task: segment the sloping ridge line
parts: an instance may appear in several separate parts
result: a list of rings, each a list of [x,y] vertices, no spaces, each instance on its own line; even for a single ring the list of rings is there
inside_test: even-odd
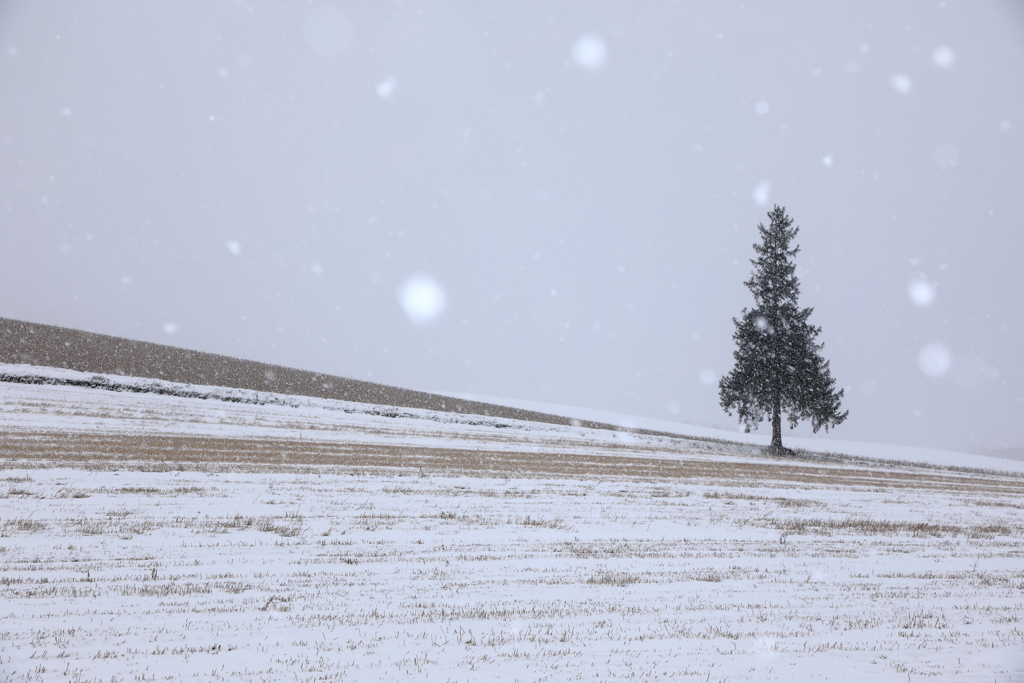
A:
[[[0,362],[56,367],[91,373],[150,378],[186,384],[218,386],[291,395],[477,415],[562,425],[569,425],[660,436],[679,437],[683,435],[650,430],[634,429],[457,398],[220,355],[56,326],[0,318]]]

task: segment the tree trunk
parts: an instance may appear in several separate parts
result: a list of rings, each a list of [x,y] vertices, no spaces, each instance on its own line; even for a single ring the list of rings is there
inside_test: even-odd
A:
[[[786,453],[786,449],[782,446],[781,429],[781,404],[780,397],[776,396],[774,400],[772,420],[772,440],[770,448],[771,452],[778,454]]]

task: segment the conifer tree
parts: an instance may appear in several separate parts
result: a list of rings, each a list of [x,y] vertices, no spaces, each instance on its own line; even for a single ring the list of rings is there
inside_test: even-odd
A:
[[[736,329],[733,336],[737,346],[734,352],[735,366],[719,383],[721,406],[730,416],[735,409],[746,432],[756,428],[767,414],[772,421],[772,441],[768,451],[780,455],[790,452],[782,446],[781,429],[782,414],[786,413],[792,429],[801,420],[810,420],[814,431],[837,426],[847,418],[848,411],[839,413],[843,390],[836,391],[828,362],[820,355],[823,345],[815,341],[821,329],[808,323],[813,308],[798,308],[799,282],[796,276],[794,259],[800,248],[789,246],[799,230],[782,207],[776,206],[769,213],[770,227],[758,224],[763,244],[753,246],[758,257],[750,262],[755,266],[751,278],[744,283],[754,296],[755,304],[752,309],[743,309],[741,319],[733,319]]]

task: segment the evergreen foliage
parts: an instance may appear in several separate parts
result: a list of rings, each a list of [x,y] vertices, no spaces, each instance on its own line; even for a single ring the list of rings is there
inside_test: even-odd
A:
[[[789,246],[799,230],[782,207],[776,206],[769,213],[770,227],[758,224],[763,244],[753,246],[758,257],[750,262],[755,266],[751,278],[744,283],[754,296],[755,307],[743,310],[741,319],[733,319],[736,329],[733,337],[737,346],[734,352],[735,366],[719,383],[721,407],[730,415],[735,410],[746,431],[756,428],[766,415],[772,419],[772,443],[769,450],[777,454],[787,453],[781,441],[781,415],[785,413],[792,429],[801,420],[810,420],[814,431],[837,426],[847,418],[848,411],[839,413],[843,390],[836,391],[828,362],[819,354],[824,345],[815,342],[821,329],[807,323],[813,309],[798,307],[799,282],[796,276],[794,259],[800,248]]]

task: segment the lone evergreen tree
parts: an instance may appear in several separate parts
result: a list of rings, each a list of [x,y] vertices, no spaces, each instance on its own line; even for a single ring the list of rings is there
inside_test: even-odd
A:
[[[800,249],[789,245],[799,231],[783,208],[776,205],[769,213],[770,226],[758,225],[763,244],[753,246],[757,255],[751,279],[744,283],[754,296],[755,307],[743,310],[741,319],[733,319],[736,329],[733,337],[738,347],[734,350],[735,367],[719,382],[721,407],[731,416],[734,409],[748,432],[769,415],[772,422],[772,441],[768,451],[775,454],[789,453],[782,445],[781,430],[782,414],[786,412],[791,429],[801,420],[810,419],[814,432],[839,425],[846,419],[849,411],[839,412],[843,390],[836,391],[828,362],[819,354],[824,345],[815,342],[821,329],[806,322],[814,309],[798,307],[799,287],[793,259]]]

